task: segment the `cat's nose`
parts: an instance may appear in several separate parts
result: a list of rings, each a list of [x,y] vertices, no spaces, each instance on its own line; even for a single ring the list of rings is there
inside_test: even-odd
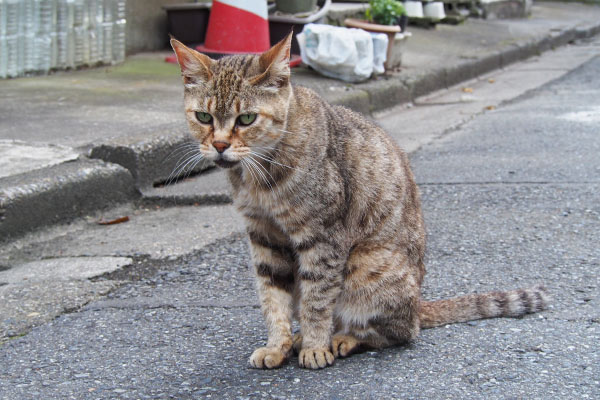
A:
[[[216,141],[212,143],[213,147],[217,150],[218,153],[223,153],[226,149],[230,147],[230,143],[229,142],[221,141]]]

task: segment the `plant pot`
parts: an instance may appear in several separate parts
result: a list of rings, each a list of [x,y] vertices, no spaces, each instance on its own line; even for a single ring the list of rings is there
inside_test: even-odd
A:
[[[211,7],[211,3],[184,3],[167,5],[162,7],[167,13],[167,25],[168,33],[172,35],[178,40],[187,45],[199,44],[204,42]]]
[[[423,18],[424,14],[423,13],[423,4],[419,1],[406,1],[404,4],[408,17],[419,18]]]
[[[444,7],[444,2],[429,2],[423,6],[423,12],[425,17],[440,20],[446,17]]]
[[[314,10],[316,6],[318,0],[276,0],[276,9],[281,12],[290,14],[303,13],[310,12]]]

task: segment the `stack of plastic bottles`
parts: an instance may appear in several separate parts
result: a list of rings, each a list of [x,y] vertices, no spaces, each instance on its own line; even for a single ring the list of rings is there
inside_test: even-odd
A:
[[[93,66],[99,64],[113,64],[121,62],[125,59],[125,30],[126,26],[125,11],[126,0],[0,0],[0,78],[15,77],[31,74],[46,73],[51,70],[75,68],[83,66]]]

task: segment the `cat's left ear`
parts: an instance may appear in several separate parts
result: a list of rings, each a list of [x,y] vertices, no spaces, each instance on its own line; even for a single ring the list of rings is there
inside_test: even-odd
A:
[[[180,66],[184,80],[184,84],[187,86],[200,85],[205,83],[212,78],[211,66],[214,61],[209,57],[194,50],[186,46],[182,43],[172,37],[170,41],[172,47],[176,54],[178,62]]]
[[[293,35],[292,30],[285,38],[268,50],[260,55],[259,60],[260,67],[263,72],[256,76],[250,79],[250,83],[256,86],[260,86],[266,89],[275,91],[289,84],[290,76],[290,56],[291,42]]]

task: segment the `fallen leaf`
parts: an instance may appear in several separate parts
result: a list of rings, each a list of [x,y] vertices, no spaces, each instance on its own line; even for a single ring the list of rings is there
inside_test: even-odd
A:
[[[463,89],[462,87],[462,91],[466,93],[471,93],[473,92],[473,88],[468,87],[464,87]]]
[[[484,107],[488,110],[494,110],[496,107],[494,105],[489,105],[491,106]]]
[[[129,221],[129,217],[128,216],[124,216],[124,217],[117,218],[112,220],[107,220],[101,219],[101,220],[97,222],[99,225],[110,225],[122,223]]]
[[[491,78],[487,80],[489,81],[487,82],[491,83],[495,83],[495,79]]]

